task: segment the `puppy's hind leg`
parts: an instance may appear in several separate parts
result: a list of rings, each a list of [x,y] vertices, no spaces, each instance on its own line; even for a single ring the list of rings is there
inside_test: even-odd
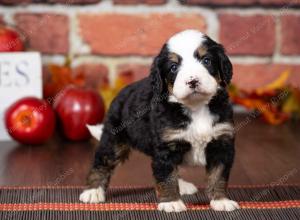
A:
[[[114,142],[105,141],[105,137],[102,137],[100,145],[95,155],[95,159],[91,170],[88,175],[87,180],[87,188],[81,194],[79,200],[85,203],[97,203],[105,201],[105,192],[109,184],[110,179],[113,171],[116,166],[127,158],[130,150],[128,146],[120,144],[111,144]]]

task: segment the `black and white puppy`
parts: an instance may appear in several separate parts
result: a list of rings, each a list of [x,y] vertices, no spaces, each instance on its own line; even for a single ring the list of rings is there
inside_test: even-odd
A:
[[[207,194],[210,200],[211,209],[222,211],[231,211],[239,208],[238,204],[227,197],[226,192],[227,184],[234,157],[234,144],[233,113],[226,88],[232,77],[232,66],[222,46],[197,30],[187,30],[176,34],[168,40],[154,60],[149,77],[128,86],[121,91],[112,103],[105,119],[100,141],[100,145],[95,155],[93,166],[87,178],[88,188],[81,193],[80,200],[86,203],[96,203],[105,201],[105,192],[108,186],[111,175],[116,166],[127,158],[131,149],[138,149],[151,157],[153,173],[156,183],[156,190],[159,202],[157,209],[168,212],[179,212],[187,209],[180,196],[184,194],[194,194],[198,189],[192,184],[181,179],[178,175],[178,167],[185,165],[200,165],[205,166],[208,177]]]

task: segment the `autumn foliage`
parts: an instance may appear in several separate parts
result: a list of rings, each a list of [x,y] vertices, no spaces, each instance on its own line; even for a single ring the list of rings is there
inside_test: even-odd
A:
[[[49,79],[44,82],[43,91],[43,95],[45,99],[54,97],[63,89],[67,86],[70,85],[84,86],[85,82],[85,76],[83,72],[75,75],[74,76],[72,68],[70,66],[70,62],[67,58],[67,60],[64,65],[60,65],[52,64],[48,65],[46,71],[47,71],[49,75]]]
[[[248,109],[253,111],[257,111],[266,122],[273,125],[277,125],[282,123],[290,119],[298,119],[300,115],[300,89],[287,85],[286,84],[290,74],[289,71],[284,71],[278,78],[272,82],[263,87],[256,89],[252,91],[246,91],[234,85],[230,85],[230,95],[233,103],[244,106]]]

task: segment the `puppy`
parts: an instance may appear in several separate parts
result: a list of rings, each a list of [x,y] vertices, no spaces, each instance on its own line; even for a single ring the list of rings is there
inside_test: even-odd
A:
[[[233,113],[226,88],[232,77],[232,65],[225,53],[223,47],[204,34],[196,30],[187,30],[176,34],[165,43],[160,52],[153,62],[149,76],[124,88],[113,101],[106,116],[102,130],[101,139],[99,134],[100,145],[95,155],[93,166],[88,176],[87,181],[88,188],[80,194],[80,201],[87,203],[105,202],[105,194],[113,171],[116,166],[127,158],[131,149],[136,149],[151,157],[153,173],[156,183],[156,190],[159,203],[158,210],[169,212],[179,212],[187,209],[180,196],[184,194],[192,194],[197,192],[197,188],[191,183],[185,181],[178,176],[178,167],[185,165],[201,165],[206,168],[208,179],[207,194],[210,200],[211,208],[218,211],[231,211],[239,208],[238,204],[227,197],[226,192],[227,184],[234,157],[234,142]]]

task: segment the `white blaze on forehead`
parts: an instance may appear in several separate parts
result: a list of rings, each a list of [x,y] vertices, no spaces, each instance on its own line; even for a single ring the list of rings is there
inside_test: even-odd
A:
[[[205,35],[199,31],[195,30],[187,30],[180,32],[171,37],[167,43],[168,47],[169,50],[183,57],[193,56],[193,55],[195,51],[202,43],[205,39],[204,37]]]

